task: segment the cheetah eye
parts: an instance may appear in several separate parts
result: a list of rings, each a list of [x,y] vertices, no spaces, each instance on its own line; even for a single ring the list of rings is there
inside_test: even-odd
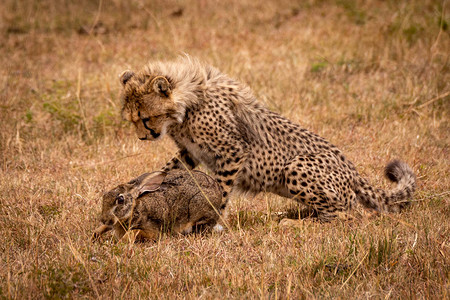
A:
[[[143,118],[142,120],[144,127],[148,130],[150,130],[149,125],[148,127],[147,122],[151,121],[150,120],[150,118]]]
[[[122,194],[120,195],[116,198],[116,203],[120,205],[124,203],[124,199],[125,200],[123,195]]]
[[[140,112],[138,112],[139,119],[140,117],[141,119],[141,120],[144,126],[147,130],[151,130],[150,129],[147,123],[148,122],[150,121],[150,117],[144,118],[143,119]]]

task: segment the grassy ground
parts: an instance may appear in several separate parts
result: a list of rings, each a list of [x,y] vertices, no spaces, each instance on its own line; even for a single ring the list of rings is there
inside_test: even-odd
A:
[[[449,298],[450,175],[450,98],[449,25],[450,3],[446,1],[364,1],[348,0],[326,1],[145,1],[5,1],[0,4],[0,232],[0,298],[254,298]],[[101,193],[144,172],[159,169],[176,150],[168,139],[153,143],[138,141],[131,126],[121,120],[118,75],[123,69],[140,67],[149,60],[174,58],[184,52],[200,58],[248,84],[267,106],[325,137],[338,146],[376,186],[390,188],[381,170],[390,159],[401,158],[412,166],[418,177],[418,189],[413,206],[402,213],[326,224],[305,220],[296,227],[281,227],[271,212],[285,210],[293,205],[286,200],[262,193],[253,199],[236,198],[230,209],[230,231],[221,234],[166,237],[155,243],[134,244],[116,243],[111,239],[92,244],[89,239],[96,225]]]

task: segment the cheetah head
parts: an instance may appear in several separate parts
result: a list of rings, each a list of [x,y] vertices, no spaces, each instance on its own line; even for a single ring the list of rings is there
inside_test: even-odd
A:
[[[169,78],[163,76],[140,73],[136,74],[131,71],[124,71],[120,76],[120,80],[123,86],[122,96],[122,117],[135,125],[137,135],[140,140],[156,140],[164,135],[171,124],[179,122],[180,118],[176,103],[172,98],[173,85]]]

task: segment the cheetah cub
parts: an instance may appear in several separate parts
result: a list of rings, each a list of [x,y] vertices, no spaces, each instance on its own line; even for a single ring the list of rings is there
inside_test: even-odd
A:
[[[222,211],[226,206],[231,191],[248,193],[271,192],[297,201],[312,209],[321,221],[328,221],[352,208],[357,200],[366,208],[377,211],[398,211],[407,205],[415,190],[416,180],[414,173],[406,163],[394,160],[385,169],[387,177],[398,185],[390,191],[373,187],[356,170],[354,166],[337,147],[320,137],[261,105],[256,99],[249,87],[227,76],[216,69],[185,56],[175,61],[150,63],[138,72],[124,71],[119,78],[123,86],[122,97],[122,117],[134,124],[139,139],[153,141],[165,135],[169,136],[179,148],[178,154],[161,169],[167,171],[175,169],[195,168],[200,162],[211,171],[223,190]]]

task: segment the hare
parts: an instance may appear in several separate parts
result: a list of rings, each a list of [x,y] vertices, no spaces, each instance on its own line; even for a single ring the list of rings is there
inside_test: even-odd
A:
[[[211,229],[217,222],[220,216],[219,211],[222,203],[221,188],[213,178],[200,171],[176,171],[167,173],[159,171],[160,172],[146,173],[125,184],[120,185],[103,195],[102,210],[100,220],[103,224],[95,230],[93,238],[96,239],[108,231],[113,230],[117,239],[121,239],[127,231],[140,230],[137,238],[155,240],[162,232],[181,233],[190,233],[194,227],[199,228]]]

